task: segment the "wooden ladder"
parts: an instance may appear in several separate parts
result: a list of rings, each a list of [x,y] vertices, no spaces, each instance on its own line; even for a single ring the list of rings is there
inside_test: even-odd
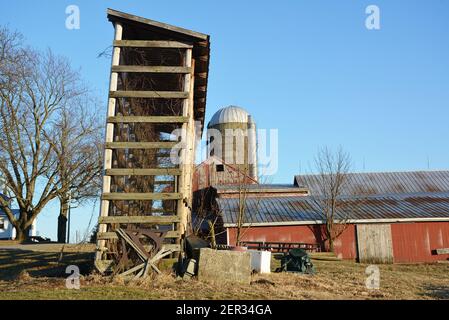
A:
[[[192,45],[175,41],[160,41],[122,40],[123,25],[116,21],[110,81],[110,88],[107,114],[103,186],[97,240],[97,248],[95,263],[100,272],[106,270],[106,265],[110,265],[112,261],[104,259],[107,250],[106,241],[118,239],[117,233],[108,231],[108,224],[137,224],[141,223],[159,225],[173,225],[174,230],[166,233],[165,237],[175,239],[177,243],[164,246],[173,251],[181,251],[181,238],[186,232],[189,216],[189,205],[191,201],[191,186],[194,158],[195,129],[194,120],[193,92],[194,78],[194,61],[192,57]],[[150,124],[176,123],[182,125],[182,130],[186,133],[183,145],[180,149],[180,156],[187,161],[180,164],[178,168],[156,168],[152,169],[112,168],[113,149],[145,149],[174,148],[180,142],[120,142],[114,141],[114,125],[118,123],[146,123]],[[118,76],[120,72],[134,73],[171,73],[184,75],[184,91],[118,91]],[[123,116],[115,114],[117,98],[146,98],[183,99],[182,116]],[[184,66],[140,66],[120,65],[120,53],[122,47],[157,48],[176,48],[184,51]],[[171,192],[137,193],[111,192],[111,176],[135,176],[149,176],[166,175],[175,177],[175,190]],[[109,216],[110,202],[122,200],[176,200],[176,215],[168,216]]]

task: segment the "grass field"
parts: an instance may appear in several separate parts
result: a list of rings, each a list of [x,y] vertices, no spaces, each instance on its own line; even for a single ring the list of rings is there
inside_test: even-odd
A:
[[[23,248],[12,245],[7,249],[0,247],[0,299],[265,299],[444,299],[449,299],[449,264],[387,265],[380,266],[380,290],[368,290],[365,285],[366,277],[365,270],[367,266],[350,261],[337,261],[313,260],[317,272],[314,276],[286,273],[274,273],[267,275],[254,275],[250,285],[222,284],[203,283],[195,280],[178,280],[167,271],[162,275],[150,280],[129,282],[125,283],[122,279],[103,277],[93,273],[92,266],[93,255],[92,246],[65,246],[62,252],[60,245],[41,245]],[[79,266],[82,274],[80,290],[70,290],[65,287],[65,268],[71,264]]]

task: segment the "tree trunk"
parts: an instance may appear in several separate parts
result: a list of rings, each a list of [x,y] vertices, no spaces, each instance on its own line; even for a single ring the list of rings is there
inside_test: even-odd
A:
[[[334,240],[331,238],[333,237],[329,237],[328,241],[329,247],[329,251],[333,253],[334,251]]]
[[[334,239],[333,234],[334,236],[334,224],[328,221],[326,225],[326,234],[328,247],[328,251],[330,252],[334,252]]]
[[[216,242],[215,227],[213,223],[209,220],[208,219],[208,223],[210,231],[211,245],[212,249],[216,249]]]
[[[18,226],[15,226],[16,235],[15,240],[20,242],[21,243],[25,242],[29,239],[30,233],[32,226],[27,227],[23,227],[23,224],[19,224]]]
[[[68,200],[61,200],[60,203],[60,213],[58,219],[57,242],[62,243],[66,243],[67,239],[67,225],[68,213],[68,209],[69,203],[68,205]]]
[[[236,234],[236,239],[235,246],[240,246],[241,229],[242,228],[239,222],[238,224]]]
[[[15,227],[16,235],[15,240],[21,242],[25,242],[27,238],[26,233],[27,232],[20,227]]]

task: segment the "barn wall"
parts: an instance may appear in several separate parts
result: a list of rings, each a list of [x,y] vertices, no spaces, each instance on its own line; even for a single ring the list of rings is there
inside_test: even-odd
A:
[[[243,231],[244,235],[241,241],[278,242],[288,242],[319,243],[324,250],[324,245],[322,229],[323,225],[302,225],[300,226],[284,226],[252,227]],[[346,229],[334,243],[335,253],[340,257],[344,259],[356,259],[356,250],[355,229],[354,225],[348,225]],[[229,240],[229,245],[235,245],[236,237],[236,228],[228,228]]]
[[[356,226],[358,261],[362,263],[376,264],[381,263],[393,263],[393,251],[391,225],[389,224],[358,224]]]
[[[391,223],[394,263],[432,262],[449,259],[449,255],[436,255],[435,250],[439,248],[449,248],[449,222],[421,222],[417,223]],[[282,226],[252,227],[246,231],[242,240],[245,241],[258,241],[319,243],[324,249],[324,244],[321,235],[319,226],[313,225],[308,226]],[[349,225],[339,238],[334,241],[335,252],[340,258],[347,259],[357,259],[356,229],[354,225]],[[234,245],[236,237],[236,228],[228,228],[229,240],[228,244]]]
[[[357,257],[356,231],[355,225],[351,225],[353,224],[347,226],[346,230],[334,241],[334,246],[335,252],[338,257],[342,259],[348,259],[355,260]]]
[[[444,248],[449,248],[449,222],[421,222],[417,223],[396,223],[391,225],[393,244],[394,262],[398,263],[417,262],[432,262],[440,260],[445,260],[449,259],[449,255],[436,255],[434,251],[435,249]]]

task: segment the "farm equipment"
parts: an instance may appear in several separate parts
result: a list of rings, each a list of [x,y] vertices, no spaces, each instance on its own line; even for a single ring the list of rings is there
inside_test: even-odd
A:
[[[115,253],[115,260],[117,264],[114,269],[114,273],[123,276],[127,276],[132,275],[136,278],[142,277],[144,278],[148,276],[151,270],[157,273],[161,273],[157,266],[158,262],[163,258],[173,253],[171,249],[166,247],[163,242],[166,232],[158,230],[154,230],[141,228],[131,228],[123,229],[119,228],[116,232],[119,240],[116,244],[115,250],[111,252]]]
[[[280,258],[281,262],[281,266],[275,270],[277,272],[296,272],[300,273],[311,274],[315,273],[315,270],[311,261],[310,257],[304,249],[296,248],[291,250],[287,253],[283,253],[285,254]]]

